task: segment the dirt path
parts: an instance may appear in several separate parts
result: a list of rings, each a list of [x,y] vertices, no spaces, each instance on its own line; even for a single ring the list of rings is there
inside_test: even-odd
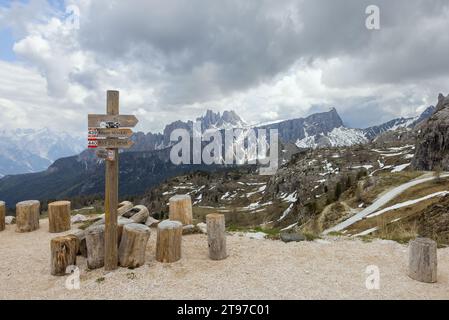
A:
[[[417,185],[431,181],[436,178],[432,176],[430,177],[421,177],[417,179],[412,180],[406,183],[392,189],[382,195],[371,205],[366,208],[355,215],[340,223],[335,226],[324,231],[323,234],[328,234],[331,232],[337,232],[342,230],[346,228],[367,216],[373,213],[389,202],[396,197],[408,189]],[[441,178],[449,177],[449,174],[441,175]]]
[[[302,242],[285,244],[279,241],[249,239],[235,235],[228,236],[229,258],[223,261],[210,261],[207,256],[207,244],[205,235],[185,236],[183,240],[183,258],[175,264],[161,264],[154,260],[155,238],[154,230],[147,248],[147,261],[143,267],[134,270],[122,269],[107,274],[101,269],[87,272],[85,259],[79,257],[78,264],[81,270],[81,290],[66,290],[65,285],[66,277],[54,277],[49,274],[49,241],[54,235],[48,234],[48,222],[42,219],[40,230],[31,233],[19,234],[14,232],[14,226],[7,226],[7,230],[0,233],[0,299],[189,299],[397,299],[449,299],[449,249],[439,249],[439,282],[431,285],[416,282],[406,277],[407,247],[388,241],[376,241],[371,243],[333,238],[329,241]],[[370,265],[377,265],[380,270],[380,290],[367,290],[365,286],[366,276],[365,269]]]

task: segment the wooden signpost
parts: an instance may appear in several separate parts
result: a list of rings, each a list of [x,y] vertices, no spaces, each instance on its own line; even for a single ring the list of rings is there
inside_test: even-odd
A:
[[[103,148],[97,150],[97,156],[105,160],[106,169],[105,180],[105,244],[104,267],[106,271],[114,270],[118,267],[117,236],[117,219],[118,197],[118,148],[130,148],[134,143],[129,139],[133,132],[125,127],[134,127],[138,121],[134,115],[119,115],[119,91],[107,91],[107,115],[91,114],[88,115],[88,148]]]

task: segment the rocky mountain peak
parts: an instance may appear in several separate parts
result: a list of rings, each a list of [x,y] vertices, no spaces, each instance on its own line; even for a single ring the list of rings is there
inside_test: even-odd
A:
[[[438,111],[444,108],[449,107],[449,94],[446,98],[443,94],[440,93],[438,99],[438,103],[436,107],[437,111]]]
[[[424,117],[428,115],[429,116],[433,114],[435,112],[436,108],[436,107],[432,105],[428,107],[421,113],[420,117]]]
[[[232,110],[230,111],[224,111],[222,116],[222,120],[229,123],[242,123],[243,121],[236,113],[236,112]]]
[[[215,113],[211,110],[207,110],[205,115],[196,119],[196,120],[201,122],[203,130],[212,129],[210,128],[222,129],[238,127],[242,127],[247,124],[238,116],[236,112],[232,110],[230,111],[224,111],[222,115],[220,112]]]
[[[196,119],[198,121],[200,121],[208,127],[213,124],[217,123],[221,117],[220,113],[218,112],[216,113],[209,109],[208,108],[205,115]]]
[[[305,119],[306,125],[310,125],[319,126],[318,131],[321,131],[325,133],[331,131],[335,128],[339,128],[339,127],[343,126],[343,122],[335,107],[330,109],[330,110],[326,112],[316,113],[309,116]],[[311,132],[310,132],[310,134],[316,134]]]

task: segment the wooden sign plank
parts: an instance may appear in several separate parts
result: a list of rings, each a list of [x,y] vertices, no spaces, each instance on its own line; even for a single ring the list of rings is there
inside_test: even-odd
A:
[[[89,137],[90,137],[92,133],[92,137],[103,138],[128,138],[132,136],[133,132],[131,129],[125,128],[89,128]]]
[[[138,123],[138,119],[133,115],[110,115],[92,114],[88,114],[88,128],[113,128],[134,127]]]
[[[102,148],[110,149],[123,148],[130,148],[134,143],[134,142],[128,139],[112,139],[106,138],[108,139],[98,139],[97,142],[97,147]]]

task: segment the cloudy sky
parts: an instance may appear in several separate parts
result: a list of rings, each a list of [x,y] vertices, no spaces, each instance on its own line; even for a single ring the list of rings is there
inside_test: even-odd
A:
[[[109,0],[51,1],[42,0],[8,1],[0,0],[0,114],[3,129],[44,127],[80,132],[86,130],[86,114],[105,112],[105,90],[116,89],[121,92],[121,113],[135,113],[140,120],[139,130],[160,131],[166,123],[179,119],[193,119],[209,108],[218,111],[233,109],[248,122],[255,123],[302,116],[336,107],[346,124],[352,127],[364,127],[400,116],[413,116],[437,101],[438,92],[449,94],[449,1],[445,0],[284,0],[147,0],[113,1]],[[380,9],[380,30],[368,30],[365,25],[367,5],[377,5]]]

